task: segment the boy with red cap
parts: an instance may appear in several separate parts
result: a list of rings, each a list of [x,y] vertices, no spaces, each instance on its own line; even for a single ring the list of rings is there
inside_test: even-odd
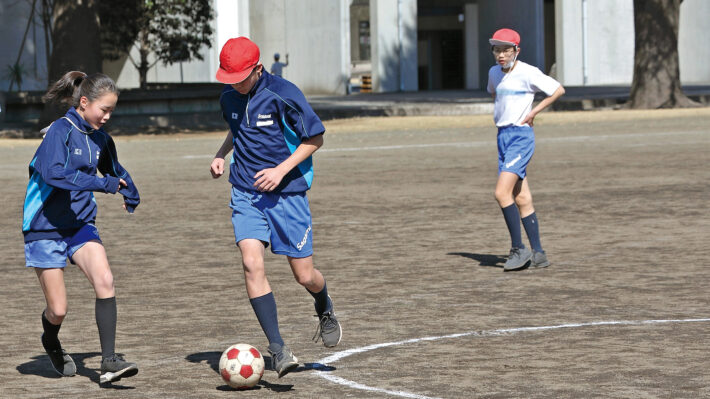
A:
[[[533,128],[533,122],[536,115],[563,95],[565,91],[560,83],[543,73],[537,68],[517,59],[520,52],[520,35],[512,29],[499,29],[489,40],[493,54],[498,64],[490,68],[487,90],[494,98],[494,120],[498,130],[497,140],[498,144],[499,175],[495,190],[495,197],[502,210],[511,238],[512,246],[509,256],[504,266],[505,271],[522,269],[529,261],[531,267],[546,267],[550,265],[540,242],[538,223],[526,174],[526,168],[534,153],[535,143]],[[522,242],[520,224],[521,219],[533,251],[527,249]],[[548,96],[533,108],[534,94],[540,90]]]
[[[220,66],[216,74],[217,80],[225,84],[220,100],[223,116],[229,125],[229,130],[210,167],[213,178],[218,178],[224,173],[225,157],[233,150],[229,181],[232,185],[231,207],[235,240],[241,252],[247,292],[254,311],[269,342],[268,350],[272,357],[272,364],[279,378],[298,367],[298,361],[281,337],[278,325],[276,302],[265,274],[264,261],[265,248],[270,245],[272,253],[286,255],[295,279],[313,296],[319,322],[314,340],[321,339],[326,347],[336,347],[342,336],[342,330],[334,312],[323,275],[314,267],[313,260],[311,215],[306,192],[311,186],[313,175],[312,154],[322,146],[325,128],[298,88],[290,82],[265,71],[259,59],[260,48],[245,36],[228,40],[220,52]]]

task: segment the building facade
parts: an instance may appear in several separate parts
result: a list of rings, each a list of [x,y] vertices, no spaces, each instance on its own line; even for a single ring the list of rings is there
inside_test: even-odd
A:
[[[511,27],[522,35],[520,59],[550,73],[567,86],[602,85],[631,85],[634,51],[633,0],[252,0],[212,0],[216,15],[213,46],[203,50],[204,60],[164,65],[158,63],[148,73],[148,83],[195,83],[214,82],[221,47],[229,38],[243,35],[251,37],[260,47],[262,64],[269,70],[275,53],[289,54],[289,65],[284,68],[283,76],[297,84],[308,94],[345,94],[362,88],[378,92],[461,89],[477,90],[485,87],[487,72],[493,61],[487,39],[499,27]],[[35,17],[30,20],[33,1],[1,0],[0,5],[0,57],[4,74],[0,75],[0,91],[10,90],[9,68],[19,64],[23,78],[21,90],[44,90],[47,85],[47,49],[44,30],[38,15],[41,2],[35,2]],[[704,25],[710,14],[710,1],[686,0],[681,5],[679,43],[681,82],[685,84],[710,84],[710,47],[703,44],[710,41],[710,34]],[[138,87],[138,73],[126,57],[117,61],[104,63],[104,72],[113,77],[121,88]],[[364,76],[370,84],[362,86]]]

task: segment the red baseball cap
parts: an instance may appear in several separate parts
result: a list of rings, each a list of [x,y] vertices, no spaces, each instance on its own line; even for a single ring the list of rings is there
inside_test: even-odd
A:
[[[247,78],[255,66],[259,64],[260,52],[258,46],[246,37],[236,37],[228,40],[223,47],[220,54],[220,65],[216,75],[216,79],[221,82],[227,84],[233,84],[241,82]]]
[[[497,30],[489,40],[489,43],[494,46],[497,45],[504,45],[519,46],[520,42],[520,36],[515,30],[505,28]]]

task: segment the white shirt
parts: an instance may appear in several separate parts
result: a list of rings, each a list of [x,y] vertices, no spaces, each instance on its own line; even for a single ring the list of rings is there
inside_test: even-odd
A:
[[[512,125],[523,126],[522,122],[531,110],[535,92],[541,91],[550,96],[560,87],[560,83],[541,72],[538,68],[518,60],[513,70],[505,74],[499,64],[490,68],[487,91],[495,95],[494,116],[495,126],[500,127]]]

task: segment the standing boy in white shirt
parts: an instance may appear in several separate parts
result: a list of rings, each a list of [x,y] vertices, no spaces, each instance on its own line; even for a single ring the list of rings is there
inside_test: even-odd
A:
[[[535,147],[533,124],[535,116],[563,95],[565,91],[561,84],[538,69],[517,59],[520,52],[520,35],[512,29],[499,29],[489,41],[497,64],[490,68],[487,90],[495,99],[494,120],[498,130],[497,140],[498,144],[499,175],[495,190],[495,197],[502,210],[511,238],[512,243],[509,257],[504,266],[505,271],[523,269],[529,261],[531,267],[546,267],[550,265],[540,242],[538,223],[526,174],[526,168],[532,157]],[[520,223],[521,219],[533,251],[526,248],[522,242]],[[532,108],[535,92],[543,91],[548,97]]]

